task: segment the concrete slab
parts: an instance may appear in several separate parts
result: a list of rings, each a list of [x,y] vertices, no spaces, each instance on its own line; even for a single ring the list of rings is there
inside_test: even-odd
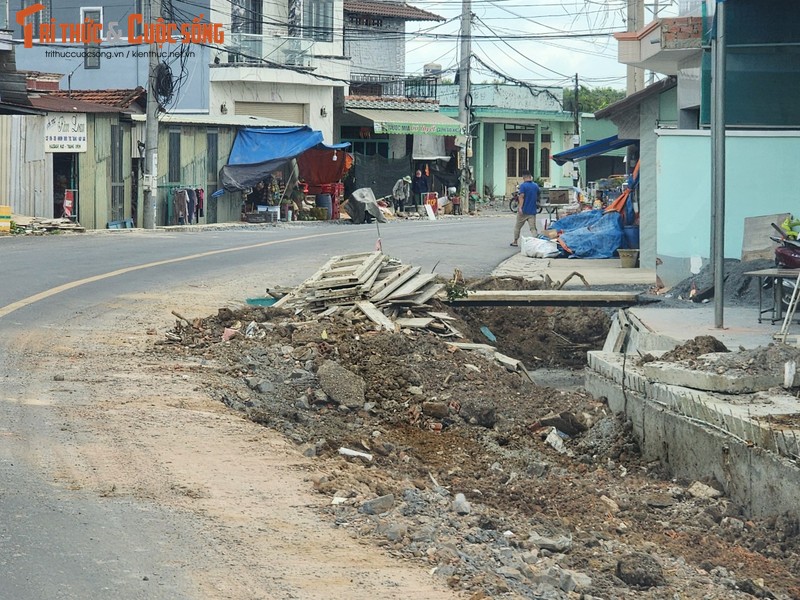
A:
[[[631,423],[646,460],[660,460],[673,476],[691,479],[714,478],[721,484],[727,495],[753,516],[768,516],[796,510],[800,484],[800,432],[799,426],[800,400],[783,392],[731,396],[704,392],[649,379],[633,359],[618,353],[590,352],[585,387],[593,396],[607,398],[609,406],[615,413],[624,413]]]
[[[621,268],[619,259],[574,259],[558,258],[552,259],[530,258],[517,253],[499,265],[492,274],[496,276],[517,276],[533,280],[542,279],[546,273],[554,281],[564,281],[572,272],[577,272],[584,276],[590,286],[626,285],[641,286],[643,292],[656,283],[655,269]],[[564,289],[586,288],[578,277],[569,280]]]

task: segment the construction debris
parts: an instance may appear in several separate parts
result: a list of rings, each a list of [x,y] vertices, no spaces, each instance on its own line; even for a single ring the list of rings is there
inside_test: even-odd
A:
[[[13,215],[12,219],[14,226],[12,233],[21,234],[42,234],[57,231],[62,231],[85,232],[85,228],[75,221],[65,218],[53,218],[31,217],[20,215]]]

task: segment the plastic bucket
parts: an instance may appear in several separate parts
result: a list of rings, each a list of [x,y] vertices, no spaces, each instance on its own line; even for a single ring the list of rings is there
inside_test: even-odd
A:
[[[0,234],[10,234],[11,216],[11,207],[8,205],[0,205]]]
[[[635,268],[638,261],[639,253],[639,249],[619,249],[618,252],[620,259],[620,264],[621,268]]]
[[[640,245],[639,230],[639,226],[623,226],[623,232],[624,248],[629,249],[639,249]]]
[[[323,208],[327,210],[327,218],[329,221],[332,217],[332,199],[330,194],[318,194],[316,197],[316,207]]]

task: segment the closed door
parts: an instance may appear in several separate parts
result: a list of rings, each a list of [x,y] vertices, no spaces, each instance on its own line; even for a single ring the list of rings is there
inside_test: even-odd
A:
[[[505,195],[508,197],[512,195],[516,188],[522,181],[522,173],[527,170],[530,170],[530,147],[529,143],[520,141],[506,141],[506,178]]]

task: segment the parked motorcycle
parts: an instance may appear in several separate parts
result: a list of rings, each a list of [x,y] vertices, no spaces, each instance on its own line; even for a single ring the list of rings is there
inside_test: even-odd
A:
[[[775,264],[777,268],[794,269],[800,269],[800,241],[791,238],[780,227],[773,223],[772,226],[781,236],[770,236],[770,239],[778,244],[775,249]],[[784,309],[788,306],[797,281],[790,278],[783,278],[780,296]],[[769,285],[771,288],[772,282],[767,282],[765,286]]]

